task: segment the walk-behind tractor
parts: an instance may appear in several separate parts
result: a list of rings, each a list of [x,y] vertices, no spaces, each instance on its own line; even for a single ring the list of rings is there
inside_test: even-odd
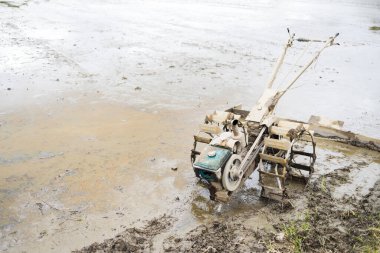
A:
[[[380,141],[340,130],[344,122],[338,121],[331,121],[312,115],[308,123],[275,117],[274,111],[279,100],[293,85],[302,74],[316,61],[323,50],[333,45],[337,45],[334,41],[338,34],[325,41],[320,41],[294,38],[294,34],[289,34],[289,39],[285,46],[282,54],[278,60],[266,89],[251,111],[242,110],[242,106],[237,106],[224,111],[218,111],[206,116],[204,123],[200,125],[199,131],[194,137],[194,145],[191,151],[191,158],[195,175],[207,183],[210,191],[210,199],[226,202],[232,193],[240,188],[251,174],[257,169],[259,173],[259,184],[261,188],[261,197],[282,201],[286,200],[287,196],[286,181],[293,179],[300,179],[306,183],[313,172],[316,159],[316,138],[320,138],[360,145],[374,144],[377,148]],[[291,81],[282,89],[272,87],[280,68],[283,63],[286,52],[296,42],[324,42],[323,46],[308,63],[304,65]],[[199,143],[204,143],[202,149],[198,151]]]

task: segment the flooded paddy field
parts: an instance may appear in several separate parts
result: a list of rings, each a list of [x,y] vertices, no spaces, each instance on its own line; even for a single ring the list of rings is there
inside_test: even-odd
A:
[[[362,251],[375,248],[379,227],[375,216],[379,211],[380,153],[341,144],[319,143],[315,173],[306,188],[296,186],[291,199],[293,208],[283,209],[277,203],[261,200],[255,172],[242,190],[236,193],[229,204],[219,205],[209,200],[207,191],[195,177],[191,167],[190,156],[194,133],[206,114],[242,103],[249,110],[259,97],[287,38],[286,28],[290,27],[297,37],[324,39],[339,32],[339,45],[329,48],[300,80],[297,88],[288,93],[278,106],[277,115],[305,121],[313,114],[344,121],[346,129],[380,139],[380,56],[380,31],[370,28],[380,26],[380,5],[378,1],[182,1],[178,0],[168,1],[35,1],[0,1],[0,250],[6,252],[69,252],[87,247],[82,251],[111,250],[146,252],[245,252],[250,251],[291,252],[296,249],[298,240],[302,236],[302,249],[307,252],[339,252]],[[291,73],[302,64],[302,60],[293,66],[299,55],[308,56],[320,45],[296,45],[285,66]],[[303,226],[304,230],[294,230],[295,226]],[[287,79],[285,72],[280,80]]]

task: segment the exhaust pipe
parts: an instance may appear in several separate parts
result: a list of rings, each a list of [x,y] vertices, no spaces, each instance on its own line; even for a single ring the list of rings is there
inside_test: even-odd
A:
[[[240,122],[236,119],[232,121],[232,130],[234,137],[239,137],[240,135],[238,127],[238,122]]]

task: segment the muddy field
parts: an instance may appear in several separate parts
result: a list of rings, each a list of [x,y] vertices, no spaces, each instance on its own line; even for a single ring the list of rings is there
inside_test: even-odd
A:
[[[227,203],[209,207],[212,211],[213,215],[209,217],[208,221],[183,235],[167,232],[173,230],[173,217],[163,216],[150,221],[142,228],[129,228],[114,237],[101,243],[95,243],[76,252],[112,252],[116,250],[123,252],[147,252],[151,251],[174,252],[377,252],[380,248],[380,192],[379,167],[380,157],[378,152],[355,150],[348,146],[339,146],[333,158],[330,154],[331,150],[326,153],[320,150],[321,157],[336,167],[320,174],[323,170],[324,165],[319,163],[315,174],[306,186],[292,181],[289,185],[290,203],[284,205],[271,201],[260,200],[257,190],[245,189],[237,194],[243,202],[243,195],[255,198],[259,203],[251,209],[235,213]],[[156,244],[155,237],[161,233],[166,236]],[[373,174],[375,179],[369,180],[365,175]],[[352,161],[352,150],[359,156],[354,156]],[[346,166],[347,160],[352,162]]]
[[[379,205],[380,153],[343,144],[318,143],[316,170],[308,185],[292,184],[291,205],[283,207],[277,203],[261,199],[256,172],[228,204],[218,204],[209,200],[208,191],[194,176],[190,162],[192,136],[207,113],[241,103],[249,110],[261,94],[287,36],[286,27],[290,27],[299,37],[324,39],[338,32],[340,45],[329,48],[299,81],[299,85],[285,96],[278,107],[277,114],[284,117],[307,121],[311,114],[345,121],[344,128],[380,139],[380,71],[380,31],[375,28],[380,26],[380,5],[377,0],[327,1],[229,1],[198,1],[176,0],[164,1],[72,0],[28,1],[0,1],[0,252],[115,252],[300,252],[376,252],[379,248]],[[285,63],[286,71],[278,80],[283,80],[303,63],[299,56],[309,57],[319,45],[303,44],[296,46]]]

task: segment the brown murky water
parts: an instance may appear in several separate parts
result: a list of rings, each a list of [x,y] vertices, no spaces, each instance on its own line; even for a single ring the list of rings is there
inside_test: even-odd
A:
[[[202,2],[172,1],[152,2],[84,1],[31,1],[20,9],[0,6],[0,202],[0,250],[12,252],[66,252],[112,236],[125,227],[167,213],[179,218],[172,232],[185,233],[188,229],[219,215],[229,215],[266,206],[259,198],[256,173],[247,183],[247,187],[227,205],[219,206],[209,201],[207,193],[194,177],[190,165],[189,153],[192,143],[192,134],[207,112],[241,103],[250,108],[259,97],[287,35],[284,29],[289,25],[297,35],[322,39],[339,32],[341,46],[328,49],[318,62],[300,81],[301,86],[289,93],[279,105],[278,115],[307,121],[311,113],[345,121],[348,129],[379,138],[380,115],[379,96],[380,34],[367,28],[379,24],[380,10],[378,1],[292,1],[279,3],[275,1]],[[337,150],[333,147],[319,151],[321,172],[356,162],[377,177],[370,178],[365,173],[355,177],[372,184],[374,178],[378,178],[379,158],[371,158],[377,154],[365,154],[343,146]],[[296,46],[285,65],[289,72],[293,63],[304,50],[306,45]],[[257,218],[249,222],[256,227]],[[338,189],[336,195],[345,194]]]
[[[86,100],[74,105],[52,105],[47,108],[29,107],[2,118],[4,119],[0,136],[2,142],[1,151],[1,225],[6,233],[16,231],[13,235],[18,241],[9,241],[10,246],[21,242],[25,243],[22,248],[32,250],[35,239],[49,241],[54,248],[54,242],[62,247],[66,236],[71,241],[72,233],[79,234],[78,241],[69,243],[67,250],[82,246],[86,243],[87,232],[91,231],[100,238],[133,221],[158,215],[168,211],[169,206],[174,209],[180,207],[180,202],[174,199],[180,195],[182,204],[189,197],[194,180],[188,162],[189,158],[188,149],[191,144],[191,136],[190,127],[184,127],[184,119],[174,113],[149,113],[135,110],[119,104],[107,103]],[[46,248],[35,245],[35,251]],[[176,172],[171,169],[178,168]],[[98,228],[105,226],[104,230]]]

